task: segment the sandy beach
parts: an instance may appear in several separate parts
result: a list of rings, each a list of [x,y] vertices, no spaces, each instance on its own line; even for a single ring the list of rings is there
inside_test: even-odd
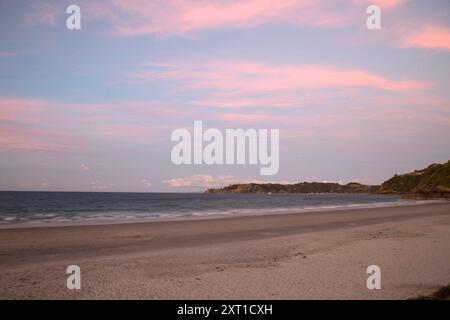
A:
[[[0,299],[9,299],[216,299],[404,299],[430,293],[442,286],[450,283],[450,203],[383,208],[347,210],[204,220],[112,225],[8,229],[0,230]],[[73,263],[81,268],[81,290],[67,290],[65,268]],[[381,269],[381,290],[368,290],[366,286],[366,267],[377,264]]]

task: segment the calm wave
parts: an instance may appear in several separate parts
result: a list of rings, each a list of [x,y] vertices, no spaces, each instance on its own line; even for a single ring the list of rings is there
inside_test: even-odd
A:
[[[408,205],[433,202],[427,201],[404,200],[397,196],[383,195],[348,194],[212,194],[190,193],[94,193],[72,192],[0,192],[0,228],[39,226],[73,225],[80,224],[99,224],[196,219],[226,216],[255,215],[280,213],[288,213],[355,208]]]

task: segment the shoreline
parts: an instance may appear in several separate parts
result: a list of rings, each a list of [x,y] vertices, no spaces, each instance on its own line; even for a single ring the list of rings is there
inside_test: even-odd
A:
[[[37,299],[72,298],[113,299],[345,299],[402,299],[429,294],[450,281],[450,203],[427,205],[344,210],[295,214],[249,216],[216,219],[127,224],[9,229],[0,229],[0,297],[4,299],[28,298]],[[82,271],[82,291],[72,291],[65,288],[65,267],[74,264],[79,265]],[[383,272],[382,290],[370,291],[365,286],[367,265],[379,264]]]
[[[218,213],[199,215],[194,214],[183,216],[148,218],[138,219],[140,218],[126,219],[119,219],[101,220],[60,222],[37,222],[9,223],[0,224],[0,230],[37,228],[53,228],[79,226],[123,225],[169,222],[180,221],[193,221],[206,220],[227,219],[258,216],[296,215],[297,214],[325,212],[365,209],[390,208],[408,206],[417,206],[450,203],[450,200],[444,199],[407,199],[397,202],[388,202],[368,203],[337,205],[332,205],[300,208],[266,209],[265,212],[236,214],[234,213]],[[256,212],[260,209],[250,209]]]

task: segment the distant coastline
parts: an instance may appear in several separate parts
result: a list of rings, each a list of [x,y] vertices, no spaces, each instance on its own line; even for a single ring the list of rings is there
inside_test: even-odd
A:
[[[234,184],[221,188],[212,188],[207,190],[206,193],[263,193],[267,194],[274,193],[354,193],[381,194],[393,194],[414,198],[450,198],[450,160],[442,164],[432,164],[424,169],[414,171],[406,174],[396,175],[379,185],[366,185],[355,182],[351,182],[346,184],[319,182],[301,182],[293,184],[262,183],[254,183]]]

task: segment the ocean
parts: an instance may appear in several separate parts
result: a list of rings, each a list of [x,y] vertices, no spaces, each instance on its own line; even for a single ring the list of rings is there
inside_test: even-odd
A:
[[[380,207],[428,203],[433,201],[406,200],[397,196],[387,195],[343,194],[216,194],[190,193],[123,193],[91,192],[13,192],[5,191],[0,193],[0,228],[100,224],[146,222],[213,218],[231,216],[275,214],[360,208]]]

